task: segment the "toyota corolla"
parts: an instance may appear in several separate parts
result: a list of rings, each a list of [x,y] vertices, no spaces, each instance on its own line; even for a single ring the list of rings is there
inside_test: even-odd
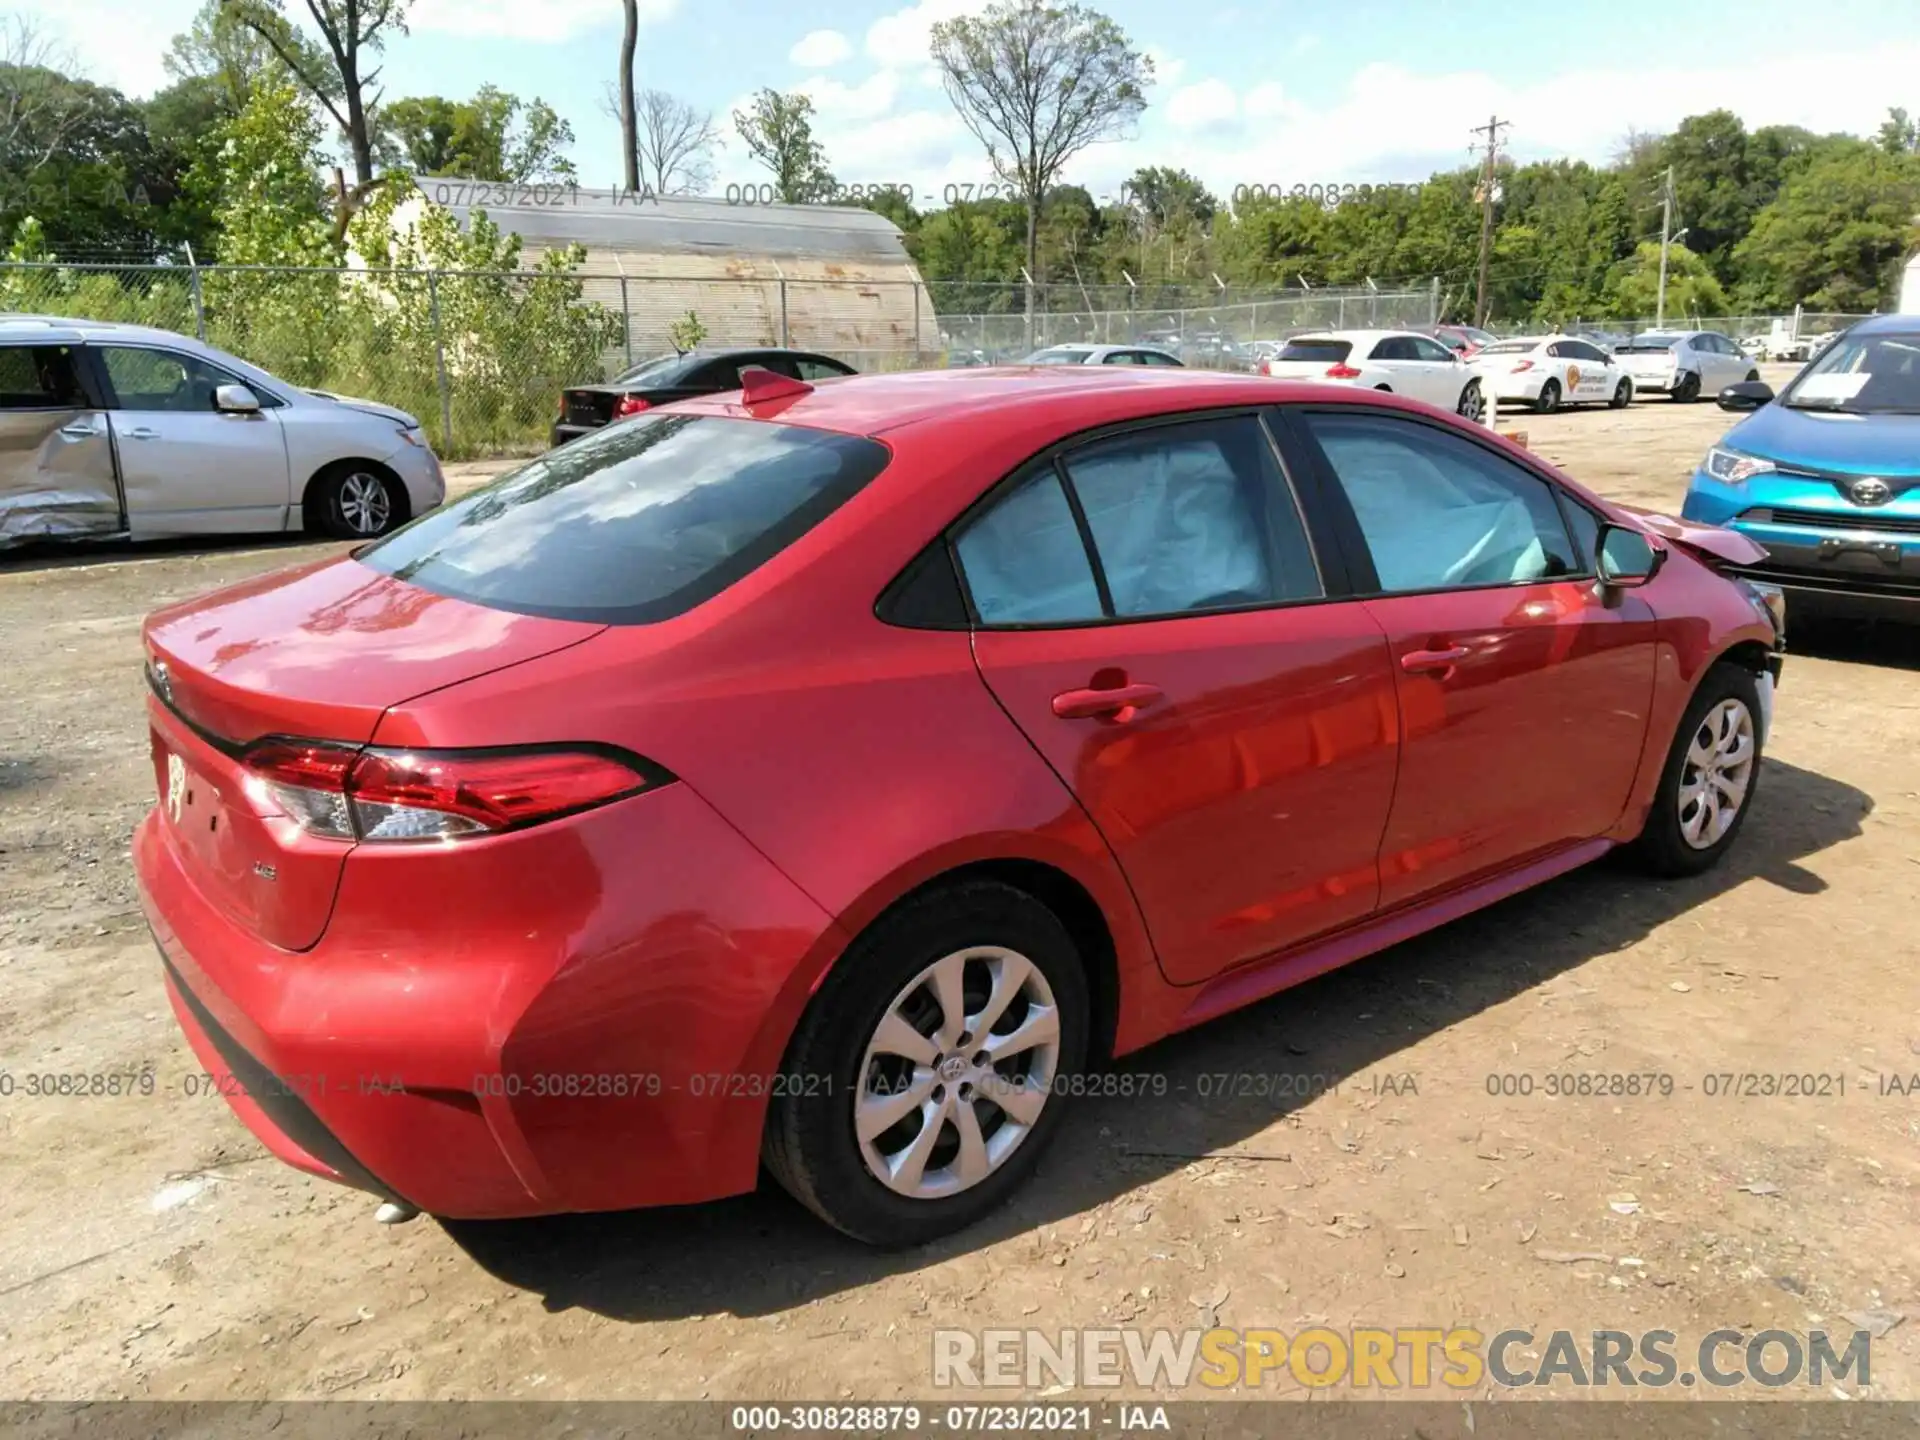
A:
[[[797,380],[749,370],[744,392],[680,403],[590,435],[367,547],[162,610],[145,624],[157,806],[137,829],[133,858],[178,1023],[245,1123],[286,1162],[380,1196],[388,1216],[498,1217],[696,1201],[749,1190],[764,1168],[829,1223],[875,1244],[914,1244],[972,1222],[1028,1178],[1086,1070],[1628,846],[1658,874],[1699,872],[1725,855],[1752,810],[1785,633],[1777,597],[1720,572],[1759,553],[1740,536],[1612,506],[1497,434],[1392,395],[1173,369],[1056,367]]]

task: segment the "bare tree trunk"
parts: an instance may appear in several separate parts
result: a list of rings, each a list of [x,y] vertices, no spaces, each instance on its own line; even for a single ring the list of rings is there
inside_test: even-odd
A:
[[[638,0],[624,0],[624,26],[620,51],[619,85],[623,159],[623,185],[630,193],[640,189],[636,105],[633,75],[638,33]]]
[[[370,186],[374,179],[374,166],[368,122],[359,86],[356,79],[349,77],[346,95],[348,118],[348,138],[355,171],[356,186]]]
[[[1025,326],[1027,348],[1032,349],[1035,344],[1035,324],[1034,319],[1036,292],[1039,280],[1037,261],[1037,234],[1040,204],[1039,196],[1030,192],[1028,200],[1026,251],[1026,273],[1028,278],[1025,309],[1026,321]]]

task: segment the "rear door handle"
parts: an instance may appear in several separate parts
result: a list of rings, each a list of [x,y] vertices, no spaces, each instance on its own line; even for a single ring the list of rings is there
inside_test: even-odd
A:
[[[76,440],[92,438],[98,433],[92,420],[88,420],[72,422],[61,427],[59,433],[64,437]]]
[[[125,432],[125,438],[137,440],[145,440],[157,438],[157,432],[150,428],[144,427],[136,427]]]
[[[1404,671],[1411,673],[1445,672],[1450,670],[1470,653],[1469,648],[1464,646],[1456,646],[1443,649],[1428,649],[1409,651],[1401,657],[1401,665]]]
[[[1156,685],[1137,683],[1106,689],[1074,689],[1053,696],[1052,709],[1058,718],[1073,718],[1120,717],[1120,712],[1147,706],[1163,699],[1163,693]]]

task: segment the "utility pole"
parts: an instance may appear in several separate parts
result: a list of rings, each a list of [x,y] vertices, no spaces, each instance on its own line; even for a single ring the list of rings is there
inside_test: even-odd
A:
[[[1474,325],[1484,326],[1490,308],[1487,292],[1490,256],[1493,233],[1495,169],[1500,132],[1509,127],[1511,122],[1501,120],[1494,114],[1485,127],[1473,127],[1471,133],[1485,136],[1484,150],[1485,155],[1481,184],[1482,217]]]
[[[1656,310],[1656,330],[1664,330],[1664,306],[1672,216],[1674,170],[1670,165],[1665,172],[1662,194],[1662,234]]]

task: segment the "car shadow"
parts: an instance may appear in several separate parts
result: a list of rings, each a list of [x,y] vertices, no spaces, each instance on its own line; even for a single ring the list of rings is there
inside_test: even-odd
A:
[[[1904,615],[1864,618],[1825,608],[1790,595],[1787,683],[1791,683],[1791,655],[1920,671],[1920,604]]]
[[[1593,958],[1630,946],[1660,925],[1755,879],[1806,895],[1826,886],[1802,861],[1859,834],[1872,797],[1822,775],[1767,759],[1752,820],[1721,867],[1679,882],[1651,880],[1622,863],[1603,861],[1129,1057],[1113,1073],[1136,1080],[1134,1096],[1076,1100],[1073,1117],[1015,1201],[977,1226],[935,1244],[903,1252],[877,1252],[834,1233],[768,1181],[754,1194],[701,1206],[502,1222],[442,1222],[447,1233],[482,1267],[503,1281],[541,1294],[551,1311],[580,1307],[617,1320],[656,1320],[725,1312],[747,1316],[783,1311],[890,1275],[910,1272],[1087,1211],[1206,1156],[1225,1151],[1262,1158],[1238,1147],[1305,1103],[1315,1089],[1339,1083],[1374,1087],[1374,1076],[1406,1070],[1395,1058],[1432,1034],[1506,1002]],[[1216,1076],[1311,1076],[1300,1094],[1222,1096]]]
[[[269,532],[231,535],[195,536],[164,540],[32,541],[0,551],[0,574],[86,567],[111,563],[177,558],[184,555],[232,553],[251,550],[264,552],[291,551],[306,547],[337,543],[300,532]]]

